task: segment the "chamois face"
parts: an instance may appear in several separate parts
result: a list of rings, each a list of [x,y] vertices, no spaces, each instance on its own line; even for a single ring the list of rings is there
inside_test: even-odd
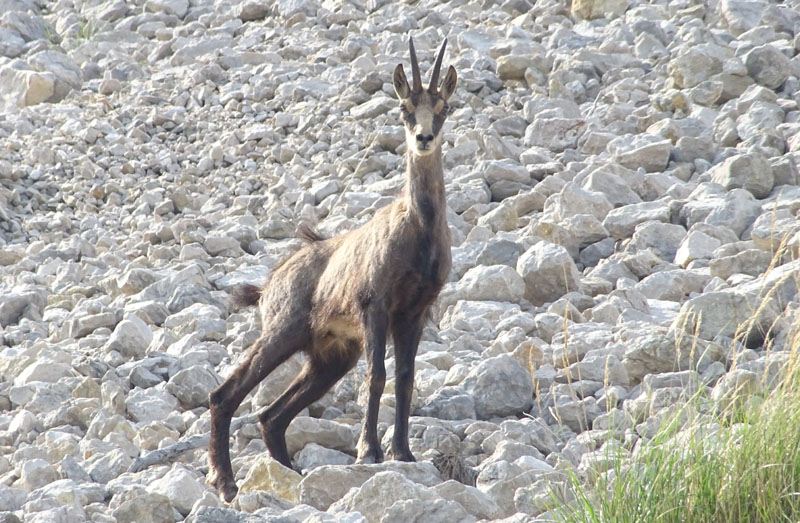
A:
[[[440,87],[438,83],[438,75],[445,46],[446,40],[440,51],[432,76],[430,85],[426,88],[422,87],[412,43],[410,44],[412,57],[412,68],[414,72],[414,88],[409,86],[402,64],[398,64],[394,71],[393,82],[396,94],[400,101],[401,119],[405,127],[407,145],[412,154],[419,156],[429,155],[438,150],[441,144],[441,131],[449,109],[447,101],[455,90],[457,82],[457,73],[451,65]]]

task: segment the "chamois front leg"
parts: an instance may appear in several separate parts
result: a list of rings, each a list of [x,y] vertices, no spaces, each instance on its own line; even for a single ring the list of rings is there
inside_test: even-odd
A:
[[[413,390],[415,358],[420,340],[425,319],[424,313],[410,317],[401,317],[394,320],[392,331],[395,349],[396,377],[395,389],[396,399],[396,418],[390,454],[393,459],[412,462],[416,461],[409,447],[408,434],[408,421]]]
[[[367,410],[358,444],[358,463],[379,463],[383,461],[383,454],[377,434],[377,422],[379,410],[380,399],[384,389],[386,376],[385,369],[385,351],[387,331],[387,317],[385,312],[381,310],[368,311],[365,323],[365,345],[368,370],[367,375],[369,391]]]

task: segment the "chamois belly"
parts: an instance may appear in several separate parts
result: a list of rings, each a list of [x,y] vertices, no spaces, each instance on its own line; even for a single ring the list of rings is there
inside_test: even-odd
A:
[[[349,361],[358,357],[363,349],[364,334],[362,326],[354,317],[347,315],[339,315],[329,319],[323,324],[317,326],[310,352],[311,357],[324,362],[333,359],[341,360],[345,359]]]

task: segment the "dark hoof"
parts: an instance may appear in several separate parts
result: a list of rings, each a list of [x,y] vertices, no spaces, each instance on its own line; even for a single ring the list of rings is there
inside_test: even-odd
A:
[[[207,482],[221,493],[224,500],[229,503],[235,498],[238,492],[238,488],[232,479],[224,478],[218,476],[213,472],[207,477]]]
[[[359,453],[356,463],[361,464],[374,464],[383,462],[384,458],[383,451],[379,448],[373,448]]]
[[[411,451],[406,449],[401,451],[390,451],[390,457],[395,460],[399,461],[410,462],[417,462]]]

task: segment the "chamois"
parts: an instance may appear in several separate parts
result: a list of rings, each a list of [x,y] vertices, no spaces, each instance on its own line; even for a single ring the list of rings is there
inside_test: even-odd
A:
[[[231,376],[210,395],[211,430],[209,483],[221,491],[228,502],[237,494],[229,453],[230,418],[248,393],[274,369],[299,350],[309,356],[302,370],[283,394],[259,414],[262,436],[272,457],[287,467],[292,467],[284,435],[291,420],[305,407],[317,400],[354,366],[365,348],[368,371],[369,400],[357,450],[359,463],[382,462],[383,456],[377,433],[378,404],[385,385],[385,354],[387,335],[393,337],[396,362],[396,422],[389,456],[399,460],[415,461],[408,444],[408,421],[413,385],[415,357],[428,310],[448,277],[451,265],[450,234],[446,220],[446,206],[441,149],[443,124],[449,111],[447,101],[456,89],[457,73],[451,65],[440,86],[439,75],[447,41],[443,42],[435,62],[429,86],[424,89],[412,38],[408,39],[414,84],[409,86],[402,63],[393,70],[393,86],[399,101],[407,142],[405,185],[402,194],[391,204],[379,210],[371,220],[353,231],[326,240],[307,231],[303,236],[310,242],[277,267],[264,287],[246,286],[239,295],[247,305],[259,304],[263,332]]]

